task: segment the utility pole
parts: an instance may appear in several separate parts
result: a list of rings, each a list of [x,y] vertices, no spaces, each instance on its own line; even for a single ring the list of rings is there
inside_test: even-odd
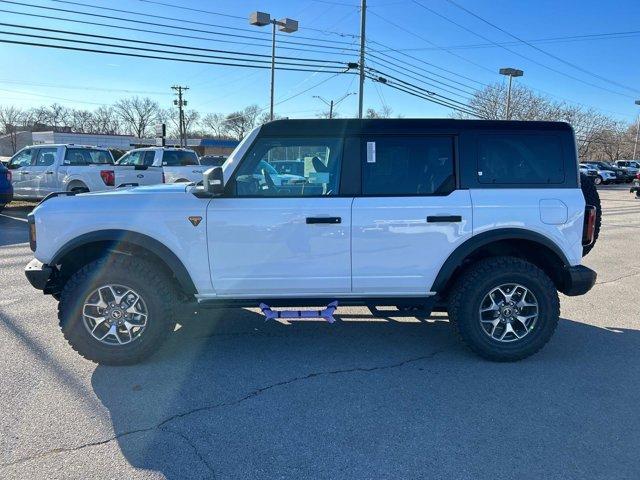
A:
[[[633,153],[633,160],[637,160],[636,153],[637,153],[637,149],[638,139],[640,131],[640,114],[638,114],[637,119],[636,134]],[[640,100],[636,100],[635,103],[636,105],[640,105]]]
[[[360,37],[360,51],[359,74],[359,93],[358,116],[361,119],[363,115],[363,97],[364,93],[365,67],[365,41],[366,19],[366,0],[361,0],[361,14]]]
[[[270,120],[273,121],[274,117],[274,93],[275,71],[275,59],[276,37],[276,27],[278,27],[281,32],[288,33],[292,33],[298,31],[298,21],[288,18],[284,18],[280,20],[272,19],[269,13],[266,13],[257,11],[251,13],[249,17],[249,23],[252,25],[261,27],[270,24],[272,25],[272,44],[271,67],[270,100]]]
[[[178,106],[179,112],[179,125],[180,147],[187,147],[187,136],[186,127],[184,119],[184,111],[183,107],[187,106],[187,101],[183,99],[183,92],[189,89],[188,87],[184,86],[175,85],[170,88],[176,91],[178,98],[177,100],[174,100],[174,105]]]
[[[511,98],[512,77],[519,77],[523,76],[523,71],[518,69],[510,68],[501,68],[499,71],[500,74],[505,75],[509,77],[509,81],[507,97],[506,110],[506,119],[510,121],[510,107],[511,103],[510,96]]]
[[[333,98],[329,101],[328,101],[322,97],[314,94],[313,98],[316,98],[320,100],[324,103],[329,106],[329,119],[333,119],[333,108],[343,101],[344,100],[351,95],[356,94],[353,92],[349,92],[344,95],[334,102]]]

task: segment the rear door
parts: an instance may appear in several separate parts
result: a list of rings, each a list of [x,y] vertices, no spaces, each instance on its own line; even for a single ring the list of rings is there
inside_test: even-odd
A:
[[[378,135],[363,138],[361,147],[362,195],[354,199],[352,211],[352,265],[354,294],[389,296],[425,296],[430,290],[440,268],[453,250],[472,235],[472,209],[469,191],[456,189],[455,138],[447,135]]]
[[[164,150],[162,153],[162,159],[161,163],[165,176],[165,182],[168,183],[200,181],[203,179],[202,174],[205,167],[201,167],[196,153],[191,150]]]

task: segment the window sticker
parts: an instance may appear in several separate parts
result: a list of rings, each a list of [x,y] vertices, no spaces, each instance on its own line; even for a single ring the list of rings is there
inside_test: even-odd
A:
[[[376,146],[375,142],[367,142],[367,163],[376,163]]]

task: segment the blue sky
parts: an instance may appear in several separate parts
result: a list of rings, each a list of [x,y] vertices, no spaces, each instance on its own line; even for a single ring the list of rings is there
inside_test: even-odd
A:
[[[371,47],[412,63],[418,70],[410,74],[428,82],[427,76],[445,81],[456,95],[501,79],[497,72],[500,67],[511,66],[525,70],[525,77],[516,80],[556,98],[594,107],[621,120],[632,121],[640,108],[634,105],[634,99],[640,99],[640,34],[536,43],[536,46],[578,67],[605,78],[598,78],[523,44],[508,45],[509,51],[498,47],[457,48],[477,44],[513,42],[514,39],[465,12],[446,0],[419,0],[424,5],[452,21],[448,21],[409,0],[369,0],[367,36]],[[176,83],[189,86],[189,105],[203,112],[227,113],[251,104],[268,107],[269,71],[124,57],[0,44],[0,103],[26,107],[56,102],[69,106],[91,108],[110,103],[132,91],[149,96],[169,108],[173,98],[169,87]],[[199,0],[163,3],[230,14],[230,17],[194,12],[135,0],[76,0],[77,2],[165,17],[164,20],[104,11],[49,0],[15,0],[19,2],[74,11],[114,15],[150,22],[177,23],[180,20],[205,23],[211,26],[182,23],[187,27],[268,38],[268,27],[250,27],[244,18],[253,10],[263,10],[278,18],[286,16],[299,20],[300,32],[278,37],[284,39],[337,47],[325,53],[277,50],[282,55],[357,62],[356,39],[352,36],[359,31],[359,0],[237,1],[219,0],[211,3]],[[524,40],[640,31],[640,2],[628,0],[602,2],[593,0],[572,1],[455,0],[462,6]],[[324,107],[313,95],[320,95],[328,99],[357,91],[357,79],[350,75],[331,76],[325,73],[276,71],[276,102],[287,99],[325,80],[327,82],[276,106],[276,113],[290,117],[312,117]],[[143,40],[266,54],[271,52],[267,42],[244,41],[265,46],[240,45],[70,23],[59,20],[33,18],[2,12],[2,22]],[[365,107],[380,108],[384,103],[405,117],[449,117],[451,110],[399,92],[383,85],[366,82]],[[34,7],[0,2],[0,10],[52,15],[69,19],[91,20],[89,17],[73,13],[46,11]],[[342,116],[353,116],[357,110],[357,96],[352,95],[337,108]],[[153,27],[105,19],[92,20],[143,29]],[[2,25],[0,31],[26,33],[26,30]],[[418,58],[422,64],[387,48],[399,50]],[[217,26],[246,28],[249,32],[225,30]],[[155,29],[173,34],[188,33],[159,27]],[[356,42],[354,46],[320,41]],[[16,39],[15,36],[0,34],[0,39]],[[398,68],[388,64],[377,68]]]

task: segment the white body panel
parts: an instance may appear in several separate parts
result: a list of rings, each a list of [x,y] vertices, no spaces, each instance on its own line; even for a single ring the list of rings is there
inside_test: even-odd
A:
[[[112,192],[83,194],[72,197],[57,197],[44,202],[34,210],[38,239],[35,257],[44,263],[50,262],[58,250],[68,242],[81,235],[102,230],[119,229],[145,234],[159,241],[172,251],[183,264],[189,273],[198,291],[204,294],[212,294],[206,238],[206,207],[210,200],[197,198],[189,193],[185,193],[186,185],[160,185],[153,187],[141,187],[133,189],[120,189]],[[187,216],[203,216],[203,221],[195,228],[189,221]]]
[[[207,226],[213,284],[217,294],[221,296],[279,296],[347,294],[351,292],[350,238],[352,198],[327,197],[323,198],[218,198],[211,201],[207,214]],[[341,217],[341,224],[306,224],[306,217]]]
[[[150,147],[146,148],[134,149],[126,153],[130,154],[134,152],[153,152],[153,163],[148,165],[144,170],[140,169],[136,170],[135,174],[127,172],[127,183],[133,182],[142,185],[151,185],[163,183],[163,173],[164,175],[164,183],[191,182],[198,182],[203,180],[202,174],[207,168],[200,165],[197,154],[192,150],[188,150],[171,147]],[[181,151],[193,154],[194,165],[174,166],[164,165],[164,154],[171,151]],[[136,167],[131,166],[117,165],[118,168],[123,168],[132,169]]]
[[[360,197],[355,199],[353,205],[352,256],[354,293],[373,292],[392,296],[411,295],[427,295],[443,263],[452,251],[472,235],[472,211],[469,191],[459,190],[445,196],[379,197]],[[427,222],[427,216],[461,216],[461,222]]]
[[[585,202],[581,190],[577,189],[474,189],[470,191],[473,205],[473,235],[501,228],[517,228],[538,233],[548,238],[562,250],[572,266],[580,264],[582,256],[582,238]]]

